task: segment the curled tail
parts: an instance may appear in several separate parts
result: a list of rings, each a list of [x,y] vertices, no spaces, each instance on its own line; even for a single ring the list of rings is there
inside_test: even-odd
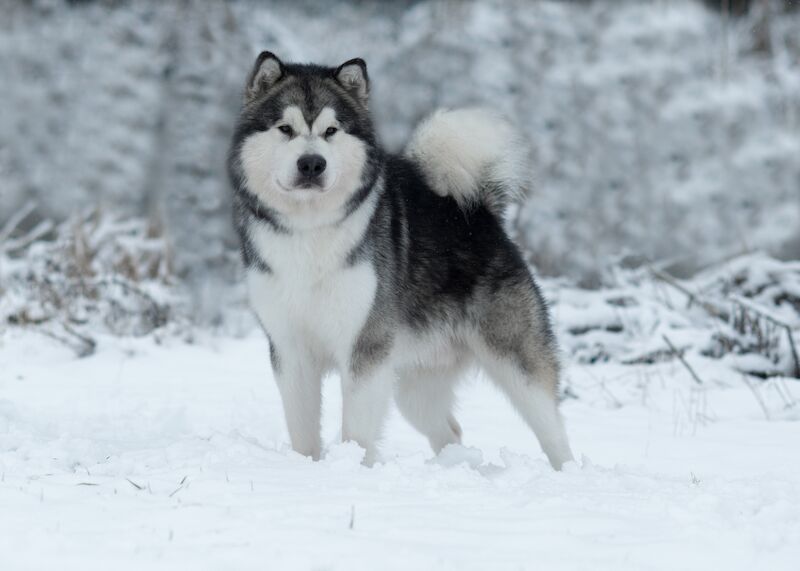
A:
[[[482,203],[496,215],[502,216],[508,203],[521,199],[529,185],[529,173],[526,167],[527,147],[523,139],[507,120],[488,110],[472,108],[453,110],[440,110],[422,122],[416,129],[406,150],[406,155],[418,164],[432,189],[441,196],[451,196],[466,210]]]

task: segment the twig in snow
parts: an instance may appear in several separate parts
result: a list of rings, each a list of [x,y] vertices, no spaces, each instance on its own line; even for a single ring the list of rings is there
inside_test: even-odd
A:
[[[349,529],[352,530],[354,529],[355,513],[355,506],[351,504],[351,511],[349,525]]]
[[[45,329],[34,329],[34,330],[63,344],[68,347],[74,351],[80,356],[82,355],[82,347],[76,347],[75,345],[69,338],[61,336],[49,330]],[[37,322],[33,322],[33,324],[37,324]]]
[[[78,332],[66,323],[62,322],[61,324],[65,331],[77,339],[78,339],[81,344],[81,348],[78,352],[80,357],[84,357],[92,355],[94,353],[97,344],[95,340]]]
[[[168,497],[172,497],[183,488],[188,476],[184,476],[180,482],[177,488],[170,493]]]
[[[689,372],[696,383],[702,385],[703,382],[686,360],[683,355],[675,346],[668,337],[664,334],[662,334],[662,337],[668,346],[670,350],[680,361]]]
[[[130,479],[128,478],[125,479],[134,487],[138,490],[140,490],[140,491],[144,489],[144,487],[136,483]]]

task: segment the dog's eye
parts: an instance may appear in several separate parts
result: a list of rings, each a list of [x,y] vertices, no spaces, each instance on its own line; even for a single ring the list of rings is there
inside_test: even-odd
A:
[[[338,130],[337,128],[333,127],[328,127],[330,128],[326,129],[325,134],[324,134],[326,138],[330,137],[335,134]]]
[[[278,127],[278,130],[282,133],[288,136],[292,136],[293,135],[293,131],[291,127],[287,125],[282,125]]]

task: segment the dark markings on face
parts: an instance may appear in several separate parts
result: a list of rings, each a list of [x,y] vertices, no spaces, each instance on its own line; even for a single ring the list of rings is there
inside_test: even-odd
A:
[[[284,110],[291,106],[298,106],[309,126],[325,107],[330,107],[334,110],[341,129],[363,140],[370,146],[375,146],[375,136],[370,115],[354,96],[337,82],[334,76],[335,68],[306,64],[285,64],[283,78],[269,90],[245,104],[234,137],[234,142],[243,140],[250,134],[268,129],[282,118]]]
[[[290,227],[280,221],[280,216],[247,190],[239,156],[244,141],[252,134],[267,130],[283,118],[285,109],[292,106],[299,108],[310,127],[322,110],[328,107],[334,110],[340,130],[359,138],[366,144],[367,154],[360,186],[346,202],[340,222],[346,219],[362,205],[370,194],[380,173],[380,166],[382,154],[378,146],[369,112],[355,94],[341,85],[335,78],[335,68],[303,64],[283,64],[283,77],[263,92],[256,94],[245,103],[237,124],[228,158],[228,169],[232,185],[249,215],[280,233],[291,233]]]
[[[367,155],[367,159],[362,176],[362,185],[349,199],[345,205],[345,209],[343,217],[339,221],[340,224],[356,211],[365,202],[367,198],[375,189],[377,180],[380,175],[379,156],[380,152],[372,146],[368,151]]]
[[[243,210],[242,214],[250,216],[257,221],[267,225],[276,233],[286,235],[291,234],[290,229],[285,226],[280,220],[279,214],[273,209],[267,206],[255,196],[246,189],[241,189],[238,196],[239,201]]]

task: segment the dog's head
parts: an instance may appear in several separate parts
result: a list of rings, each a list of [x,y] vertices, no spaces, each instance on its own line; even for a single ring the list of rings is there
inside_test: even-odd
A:
[[[258,57],[246,85],[244,103],[234,137],[229,158],[229,169],[235,186],[241,191],[248,192],[293,226],[313,226],[334,222],[358,204],[376,179],[378,151],[371,119],[367,109],[369,86],[366,64],[362,59],[349,60],[337,68],[300,64],[284,64],[271,52],[262,52]]]

